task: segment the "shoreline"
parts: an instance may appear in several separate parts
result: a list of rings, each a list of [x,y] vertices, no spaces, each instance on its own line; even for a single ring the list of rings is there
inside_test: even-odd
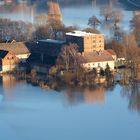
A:
[[[74,80],[66,81],[66,79],[62,76],[49,77],[49,75],[44,75],[37,74],[36,77],[32,77],[32,75],[31,74],[19,73],[9,73],[1,74],[0,77],[6,76],[4,75],[10,76],[10,75],[14,77],[16,81],[20,81],[24,80],[28,83],[34,86],[37,86],[43,89],[50,90],[59,90],[64,88],[74,88],[72,89],[79,88],[94,88],[98,86],[98,87],[103,86],[105,88],[110,88],[116,85],[117,84],[123,85],[127,85],[131,84],[131,82],[130,78],[125,79],[124,77],[123,79],[123,75],[117,72],[115,73],[114,73],[112,77],[108,78],[105,76],[98,76],[94,78],[86,79],[85,81],[76,79]],[[132,82],[139,83],[140,83],[140,80],[136,80]],[[90,78],[92,76],[91,74]]]

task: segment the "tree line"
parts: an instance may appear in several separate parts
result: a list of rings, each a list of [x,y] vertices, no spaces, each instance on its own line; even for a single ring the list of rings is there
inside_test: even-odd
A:
[[[25,41],[30,39],[32,35],[32,24],[30,23],[26,23],[22,21],[13,21],[9,19],[1,18],[0,19],[0,41],[9,41],[13,40],[20,41]]]

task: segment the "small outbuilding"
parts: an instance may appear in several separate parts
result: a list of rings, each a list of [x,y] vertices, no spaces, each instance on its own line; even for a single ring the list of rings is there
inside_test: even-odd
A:
[[[27,60],[31,53],[30,52],[30,51],[27,46],[26,43],[22,42],[11,41],[13,42],[9,43],[0,43],[0,50],[4,50],[9,52],[13,54],[18,58],[20,59],[18,60],[25,62]]]
[[[15,56],[15,55],[8,51],[2,50],[0,50],[0,73],[4,73],[13,71],[13,70],[17,68],[15,67],[17,67],[19,62],[19,58]]]

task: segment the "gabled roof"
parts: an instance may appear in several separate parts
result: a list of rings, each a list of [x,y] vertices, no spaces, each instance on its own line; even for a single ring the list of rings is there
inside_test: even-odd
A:
[[[44,40],[39,40],[39,42],[46,43],[58,44],[62,44],[66,43],[66,41],[56,40],[51,39],[48,39]]]
[[[26,54],[30,53],[29,49],[27,47],[24,42],[14,42],[12,43],[0,43],[0,50],[3,50],[8,51],[16,55]]]
[[[87,63],[92,62],[99,62],[110,61],[114,61],[114,60],[111,54],[110,54],[105,50],[101,51],[98,51],[100,52],[95,51],[87,53],[86,52],[83,56],[85,60]]]
[[[90,36],[100,35],[104,35],[104,34],[90,33],[84,31],[80,31],[74,30],[76,31],[66,33],[66,35],[75,36],[79,37]]]
[[[0,59],[3,59],[8,53],[8,51],[2,50],[0,50]]]
[[[110,53],[112,55],[116,55],[115,51],[111,49],[107,49],[106,51]]]

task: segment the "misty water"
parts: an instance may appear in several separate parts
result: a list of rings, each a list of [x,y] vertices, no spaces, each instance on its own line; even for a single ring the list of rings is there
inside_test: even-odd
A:
[[[0,90],[0,139],[3,140],[45,140],[103,140],[125,140],[123,139],[130,140],[139,140],[140,138],[139,129],[140,131],[140,93],[136,92],[131,92],[125,88],[117,85],[109,89],[105,89],[100,86],[95,89],[85,89],[81,90],[71,89],[66,89],[58,91],[52,90],[45,90],[38,87],[33,86],[25,81],[18,81],[12,76],[4,75],[6,76],[1,77]]]
[[[67,2],[65,2],[62,0],[55,0],[58,1],[60,4],[60,6],[62,14],[63,23],[67,26],[71,26],[75,25],[81,28],[82,29],[88,27],[88,20],[91,16],[95,15],[101,22],[102,23],[101,26],[99,26],[98,30],[103,33],[105,34],[105,38],[108,39],[114,34],[114,27],[112,23],[104,23],[104,19],[100,14],[100,10],[103,6],[108,5],[112,5],[113,8],[118,10],[122,12],[123,18],[119,26],[122,31],[125,32],[129,32],[131,31],[130,22],[133,16],[133,11],[138,10],[137,8],[135,9],[136,8],[131,9],[131,6],[129,6],[125,3],[120,3],[121,0],[110,0],[113,3],[109,3],[109,0],[104,0],[105,1],[99,0],[81,0],[83,1],[78,0],[72,1],[74,0],[67,0]],[[33,25],[35,22],[35,17],[40,14],[47,14],[47,4],[46,0],[42,0],[36,4],[31,5],[20,3],[11,5],[13,6],[7,5],[1,5],[0,8],[0,17],[4,18],[8,18],[14,20],[21,20],[27,22],[31,22]]]
[[[80,1],[78,0],[74,2],[70,2],[70,0],[64,4],[61,2],[62,0],[58,0],[58,2],[61,1],[60,6],[62,14],[63,21],[65,25],[71,26],[72,25],[76,25],[82,28],[88,27],[87,26],[87,25],[89,17],[93,16],[94,15],[98,17],[100,21],[103,21],[103,17],[101,17],[100,12],[101,7],[105,5],[109,5],[111,3],[107,2],[110,0],[104,0],[104,2],[101,1],[103,0],[97,0],[97,2],[95,3],[96,0],[87,0],[89,1],[83,0],[80,4]],[[0,17],[5,18],[9,18],[13,20],[20,20],[34,23],[34,20],[37,15],[42,14],[42,13],[47,14],[47,3],[46,0],[43,4],[43,2],[39,2],[42,4],[27,5],[20,3],[22,4],[20,4],[9,6],[0,5]],[[131,20],[133,13],[133,11],[136,9],[131,10],[131,9],[128,10],[129,7],[125,7],[122,3],[117,2],[115,2],[119,0],[112,0],[112,7],[120,10],[121,12],[122,10],[123,18],[123,19],[121,23],[121,28],[123,28],[123,30],[128,30],[129,28],[129,21]],[[101,30],[104,32],[105,32],[103,29]]]

